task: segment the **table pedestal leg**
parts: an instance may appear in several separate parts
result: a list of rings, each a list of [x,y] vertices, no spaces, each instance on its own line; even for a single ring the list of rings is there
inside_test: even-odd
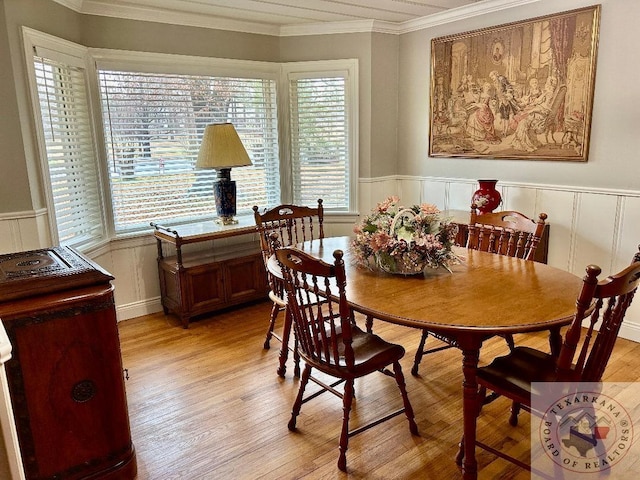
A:
[[[477,419],[477,386],[476,373],[479,357],[479,348],[463,349],[463,431],[464,437],[460,444],[460,451],[456,459],[457,463],[462,458],[462,463],[463,477],[465,480],[472,479],[477,479],[477,464],[475,456],[476,423]]]

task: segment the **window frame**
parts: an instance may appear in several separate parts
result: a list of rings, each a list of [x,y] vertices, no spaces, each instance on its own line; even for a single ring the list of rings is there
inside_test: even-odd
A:
[[[289,109],[291,102],[289,86],[292,80],[303,79],[317,79],[327,77],[341,77],[345,79],[346,112],[348,125],[349,186],[347,194],[349,198],[349,203],[346,210],[333,211],[327,208],[328,213],[351,215],[357,214],[359,158],[359,91],[358,86],[359,76],[357,59],[341,59],[337,60],[295,62],[281,63],[280,96],[280,110],[284,113],[281,117],[283,135],[281,139],[283,156],[287,168],[281,168],[281,186],[283,199],[290,203],[294,202],[292,189],[293,165],[291,156],[292,148],[292,138]]]
[[[97,188],[95,194],[99,201],[99,214],[102,227],[101,235],[96,235],[79,242],[68,243],[73,247],[83,249],[99,246],[108,242],[112,235],[109,229],[109,223],[105,209],[106,203],[104,193],[104,171],[102,167],[102,158],[99,146],[101,142],[101,131],[95,121],[97,113],[95,99],[93,63],[87,47],[37,31],[27,27],[23,27],[23,42],[25,53],[27,77],[29,85],[28,91],[33,115],[33,129],[36,139],[37,153],[40,169],[40,181],[47,209],[47,215],[50,237],[53,244],[59,244],[58,220],[56,216],[55,205],[50,177],[49,164],[44,129],[41,115],[39,98],[34,61],[34,57],[46,53],[46,56],[72,64],[82,69],[86,88],[89,123],[88,127],[91,133],[93,156],[96,162]]]
[[[150,220],[174,225],[212,219],[216,215],[211,187],[217,172],[213,170],[193,170],[205,124],[232,121],[253,159],[253,166],[235,171],[233,178],[238,182],[238,216],[252,215],[251,208],[255,205],[276,205],[280,203],[280,182],[278,173],[280,168],[277,96],[277,82],[273,75],[222,75],[217,71],[210,71],[205,76],[179,73],[150,73],[138,67],[113,69],[98,65],[106,150],[109,191],[115,213],[114,226],[118,235],[135,232],[149,225]],[[194,108],[193,95],[207,94],[207,86],[225,90],[238,108],[205,109],[199,114]],[[163,110],[176,108],[176,115],[167,117],[166,122],[176,121],[173,133],[178,135],[184,142],[175,142],[169,130],[162,131],[162,122],[154,114],[163,115]],[[186,188],[194,202],[169,202],[164,206],[165,199]],[[144,173],[145,168],[155,169],[158,157],[166,160],[166,172],[161,168],[149,176]],[[144,127],[140,126],[140,109],[145,105],[151,113]],[[141,197],[140,186],[146,184],[155,192],[148,199]],[[130,152],[130,161],[123,176],[121,162],[126,162],[128,158],[125,152]],[[148,210],[147,216],[138,216],[138,210]],[[191,167],[183,169],[184,161],[190,161]],[[130,140],[137,146],[127,151]]]

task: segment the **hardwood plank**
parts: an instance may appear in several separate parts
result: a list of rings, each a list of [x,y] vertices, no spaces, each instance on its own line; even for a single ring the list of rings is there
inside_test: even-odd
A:
[[[342,413],[342,401],[331,395],[325,394],[304,405],[298,421],[298,431],[293,433],[286,429],[299,381],[293,378],[293,365],[290,358],[285,380],[276,375],[279,344],[273,341],[271,350],[262,349],[271,303],[262,302],[192,321],[189,329],[182,329],[178,317],[160,313],[119,322],[124,367],[128,369],[130,379],[126,383],[132,434],[138,458],[138,480],[152,480],[172,478],[197,479],[233,478],[300,479],[348,478],[353,479],[440,479],[461,478],[454,460],[461,434],[461,353],[454,348],[424,357],[419,377],[411,376],[410,371],[420,331],[376,321],[373,329],[386,340],[402,344],[407,351],[402,364],[420,432],[420,437],[411,436],[405,416],[400,416],[352,438],[347,455],[348,475],[337,470],[338,444]],[[502,444],[524,459],[528,459],[529,437],[529,415],[521,414],[521,424],[515,428],[508,425],[509,401],[499,400],[485,407],[479,420],[478,436],[494,445]],[[402,404],[393,379],[382,375],[374,375],[356,381],[356,396],[352,417],[354,425]],[[640,376],[640,345],[620,338],[604,380],[637,381]],[[511,479],[529,479],[528,473],[477,448],[480,478]],[[487,341],[481,352],[481,365],[508,351],[504,339],[497,338]],[[548,346],[546,334],[516,335],[516,343],[544,349]]]

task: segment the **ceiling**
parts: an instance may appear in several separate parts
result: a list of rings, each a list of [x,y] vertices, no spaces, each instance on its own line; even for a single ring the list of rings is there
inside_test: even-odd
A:
[[[275,35],[292,35],[357,31],[386,31],[397,34],[402,28],[406,29],[416,22],[442,15],[467,16],[471,13],[485,13],[539,0],[53,0],[80,13],[187,25]]]

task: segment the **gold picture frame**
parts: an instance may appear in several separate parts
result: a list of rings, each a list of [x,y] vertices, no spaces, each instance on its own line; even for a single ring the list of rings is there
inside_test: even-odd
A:
[[[431,157],[450,157],[571,161],[586,162],[588,156],[600,17],[600,4],[589,7],[444,37],[434,38],[431,42],[431,67],[429,153]]]

